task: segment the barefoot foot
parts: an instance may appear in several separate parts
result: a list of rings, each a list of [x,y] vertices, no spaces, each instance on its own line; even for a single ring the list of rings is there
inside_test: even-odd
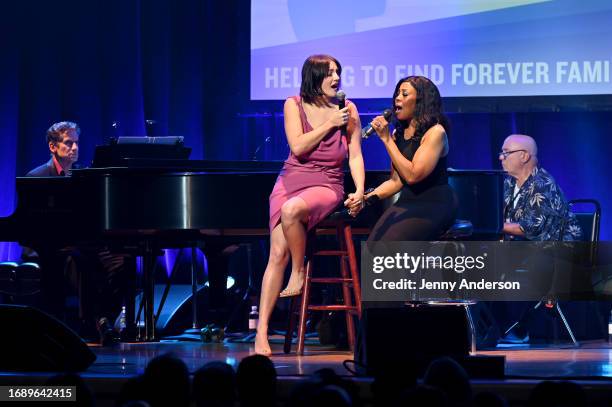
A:
[[[260,334],[259,331],[256,335],[255,340],[255,353],[261,355],[266,356],[270,356],[272,352],[268,341],[267,334]]]
[[[292,272],[288,283],[286,288],[281,291],[279,295],[280,298],[296,296],[301,295],[305,277],[305,273],[303,269],[297,272]]]

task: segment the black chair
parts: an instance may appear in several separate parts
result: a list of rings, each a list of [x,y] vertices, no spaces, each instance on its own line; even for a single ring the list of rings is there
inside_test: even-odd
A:
[[[597,250],[600,233],[600,229],[601,207],[599,201],[592,199],[575,199],[568,202],[572,211],[576,205],[587,205],[592,206],[593,210],[592,212],[574,212],[583,232],[582,237],[582,241],[591,243],[589,246],[589,252],[587,260],[590,266],[595,266],[597,259]]]
[[[568,201],[569,207],[576,217],[582,229],[582,241],[590,243],[587,248],[585,265],[587,269],[591,269],[596,263],[597,259],[597,248],[599,240],[600,230],[601,207],[598,201],[593,199],[576,199]],[[559,303],[554,297],[539,301],[534,307],[533,310],[537,309],[543,305],[557,313],[574,346],[578,347],[579,343],[576,338],[565,316]],[[591,212],[577,212],[573,210],[576,205],[585,205],[593,207]],[[511,330],[520,323],[517,321],[511,327],[506,330],[505,335],[508,335]]]

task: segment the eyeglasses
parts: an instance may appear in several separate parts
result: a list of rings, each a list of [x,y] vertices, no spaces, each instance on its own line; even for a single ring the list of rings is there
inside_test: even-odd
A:
[[[511,154],[522,151],[522,152],[526,152],[526,150],[522,149],[517,149],[519,150],[505,151],[500,151],[498,154],[498,156],[503,156],[503,159],[505,159]]]

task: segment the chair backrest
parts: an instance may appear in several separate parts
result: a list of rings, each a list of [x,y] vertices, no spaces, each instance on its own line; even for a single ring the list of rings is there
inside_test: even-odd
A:
[[[583,241],[592,242],[599,242],[601,209],[599,202],[593,199],[575,199],[568,202],[569,205],[572,211],[577,204],[581,206],[586,205],[593,207],[593,211],[589,212],[574,212],[575,215],[582,229],[583,235]]]
[[[593,199],[576,199],[568,201],[571,210],[572,210],[578,221],[582,230],[582,240],[586,242],[590,242],[587,260],[591,266],[596,264],[597,260],[597,248],[599,240],[600,228],[601,207],[598,201]],[[588,212],[581,211],[576,213],[574,210],[576,206],[582,207],[589,206],[594,210]]]

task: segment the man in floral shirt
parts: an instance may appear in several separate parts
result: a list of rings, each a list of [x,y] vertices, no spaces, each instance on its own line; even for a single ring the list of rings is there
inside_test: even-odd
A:
[[[504,228],[505,240],[560,241],[569,241],[580,240],[582,232],[576,218],[569,208],[563,193],[551,175],[544,169],[538,166],[537,151],[537,146],[533,138],[523,135],[510,135],[504,142],[499,157],[503,168],[508,174],[504,184]]]
[[[582,232],[575,215],[571,212],[563,193],[551,175],[544,169],[538,166],[537,151],[537,146],[534,139],[525,135],[511,135],[505,139],[499,156],[502,166],[508,174],[504,184],[504,240],[557,241],[571,241],[580,240]],[[529,341],[529,334],[527,328],[535,310],[532,304],[524,303],[525,308],[518,323],[501,339],[501,343],[525,343]],[[547,264],[542,264],[537,267],[539,273],[548,273]]]

